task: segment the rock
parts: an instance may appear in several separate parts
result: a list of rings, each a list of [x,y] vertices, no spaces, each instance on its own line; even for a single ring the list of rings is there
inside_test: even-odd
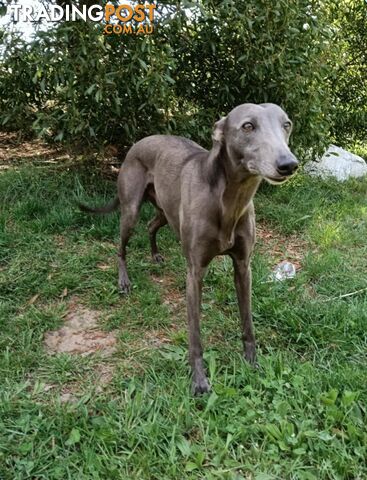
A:
[[[310,175],[326,178],[332,176],[336,178],[340,181],[344,181],[352,177],[361,177],[367,174],[367,165],[363,158],[334,145],[330,145],[328,149],[319,161],[311,161],[305,164],[304,171]]]

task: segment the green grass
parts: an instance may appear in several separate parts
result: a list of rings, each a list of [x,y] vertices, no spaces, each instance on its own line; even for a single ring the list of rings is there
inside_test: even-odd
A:
[[[57,168],[33,168],[29,166],[0,174],[0,476],[1,480],[45,479],[260,479],[367,479],[366,386],[366,348],[367,290],[342,298],[337,297],[367,288],[367,181],[353,181],[342,184],[318,181],[299,175],[293,182],[277,188],[264,185],[256,197],[257,218],[286,241],[290,235],[300,237],[306,246],[299,274],[291,281],[274,283],[266,281],[275,259],[265,240],[259,240],[253,262],[253,304],[260,368],[256,372],[242,361],[237,308],[229,259],[214,261],[206,278],[203,300],[203,336],[206,347],[206,360],[214,391],[200,399],[190,397],[184,303],[177,301],[184,294],[185,266],[180,249],[168,228],[162,229],[158,239],[167,261],[162,267],[150,263],[146,223],[153,212],[146,206],[129,248],[129,270],[134,287],[129,298],[118,295],[116,253],[119,231],[117,214],[97,218],[79,212],[75,205],[77,199],[94,204],[106,202],[114,193],[114,185],[92,174],[86,175]],[[118,331],[118,352],[107,361],[98,356],[47,355],[43,343],[44,332],[61,326],[71,298],[100,313],[102,329]],[[104,361],[115,367],[112,383],[100,389],[94,375]],[[61,403],[59,394],[67,387],[74,392],[75,402]],[[166,342],[155,344],[148,339],[164,336]]]

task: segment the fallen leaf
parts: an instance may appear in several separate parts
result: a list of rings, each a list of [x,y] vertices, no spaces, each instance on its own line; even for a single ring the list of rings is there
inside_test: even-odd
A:
[[[98,265],[97,267],[100,269],[104,271],[110,269],[111,267],[110,265],[102,264]]]
[[[39,297],[41,295],[38,293],[32,297],[27,303],[27,305],[31,305],[34,304]]]

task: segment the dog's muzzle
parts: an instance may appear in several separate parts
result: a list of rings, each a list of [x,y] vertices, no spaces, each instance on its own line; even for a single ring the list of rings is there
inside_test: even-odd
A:
[[[278,159],[276,163],[276,169],[278,174],[282,177],[287,177],[294,174],[297,169],[299,165],[299,163],[296,158],[293,154],[290,154],[286,155],[281,155]]]

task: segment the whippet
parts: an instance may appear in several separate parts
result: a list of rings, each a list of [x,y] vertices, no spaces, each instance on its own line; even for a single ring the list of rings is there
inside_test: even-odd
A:
[[[119,254],[119,288],[125,294],[131,289],[126,267],[126,247],[139,213],[142,202],[147,199],[157,208],[157,214],[149,225],[149,230],[152,256],[155,261],[163,261],[155,242],[158,229],[168,223],[180,240],[187,263],[186,293],[189,341],[189,358],[192,371],[192,387],[194,395],[207,392],[210,387],[205,372],[199,325],[202,283],[208,264],[216,255],[231,255],[234,267],[234,279],[239,306],[244,353],[244,357],[252,364],[256,362],[255,341],[251,312],[251,278],[250,259],[255,240],[255,219],[253,199],[262,178],[273,184],[282,184],[297,170],[298,161],[289,149],[288,141],[293,126],[286,113],[277,105],[266,103],[262,104],[244,104],[235,108],[225,117],[216,122],[212,137],[212,149],[208,151],[189,139],[166,135],[153,135],[140,140],[129,151],[118,175],[118,195],[109,206],[94,209],[81,205],[84,210],[99,213],[107,213],[121,206],[121,244]]]

